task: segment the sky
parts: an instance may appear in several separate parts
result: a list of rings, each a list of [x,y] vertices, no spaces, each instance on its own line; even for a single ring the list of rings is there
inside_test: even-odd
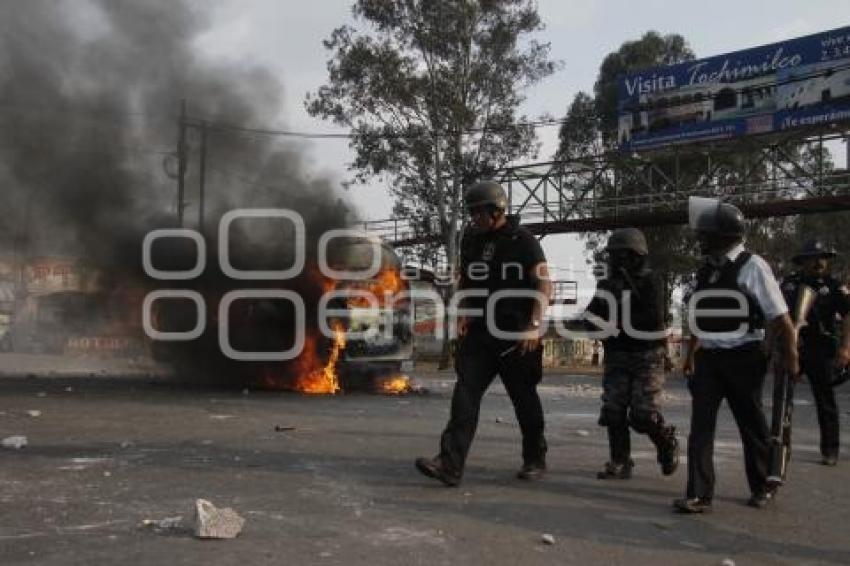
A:
[[[850,1],[846,0],[715,0],[711,2],[688,0],[673,2],[666,0],[538,0],[539,12],[545,27],[535,38],[551,44],[551,57],[564,63],[559,71],[529,91],[522,111],[531,117],[547,114],[561,118],[574,95],[581,90],[591,91],[601,60],[625,41],[637,39],[649,30],[683,35],[698,58],[711,56],[801,36],[850,24]],[[251,66],[261,65],[271,70],[283,84],[285,103],[282,115],[269,116],[267,125],[312,132],[340,132],[332,124],[309,116],[304,109],[304,95],[325,83],[328,54],[321,43],[336,26],[351,22],[351,0],[319,0],[309,3],[292,0],[223,0],[215,4],[203,3],[211,11],[212,27],[198,39],[198,47],[209,56]],[[575,271],[559,271],[560,276],[577,280],[580,294],[593,293],[594,283],[584,264],[584,245],[577,234],[544,237],[542,244],[550,261],[564,269],[574,265]],[[353,159],[346,140],[305,140],[303,148],[314,171],[341,182],[347,178],[346,164]],[[384,184],[376,183],[369,186],[357,186],[340,194],[358,210],[361,219],[389,219],[392,203]],[[538,129],[542,148],[539,159],[546,160],[557,148],[557,126]]]

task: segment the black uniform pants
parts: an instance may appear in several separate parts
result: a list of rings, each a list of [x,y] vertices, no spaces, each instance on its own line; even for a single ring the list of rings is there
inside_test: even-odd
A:
[[[767,367],[766,360],[757,343],[742,348],[732,349],[698,350],[695,359],[695,371],[688,384],[692,397],[692,409],[691,426],[688,444],[688,478],[687,497],[713,498],[715,479],[713,456],[717,416],[721,402],[725,398],[732,412],[743,443],[746,474],[750,490],[754,492],[764,489],[769,466],[769,429],[762,409],[762,392]]]
[[[820,431],[820,447],[822,455],[837,455],[839,450],[839,413],[833,388],[830,383],[834,356],[829,352],[823,352],[821,356],[818,352],[804,353],[801,362],[801,368],[810,383],[815,402]]]
[[[456,360],[457,379],[452,398],[450,418],[441,438],[440,458],[444,466],[456,473],[461,474],[477,427],[482,397],[498,373],[513,404],[522,435],[522,455],[525,463],[545,462],[546,444],[544,436],[544,419],[542,406],[536,388],[542,378],[542,349],[520,355],[512,342],[497,341],[485,333],[475,331],[460,340]],[[500,355],[513,347],[513,351]]]

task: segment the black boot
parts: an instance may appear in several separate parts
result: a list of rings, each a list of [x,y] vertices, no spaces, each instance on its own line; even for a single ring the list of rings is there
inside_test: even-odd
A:
[[[675,426],[663,426],[655,433],[651,435],[651,440],[655,444],[657,451],[657,460],[661,466],[662,472],[665,476],[672,475],[677,469],[679,462],[679,449],[678,442],[675,435]]]
[[[616,427],[608,426],[608,431],[610,454],[610,460],[597,475],[597,479],[630,479],[634,463],[630,456],[630,435],[628,427]]]
[[[459,485],[461,480],[461,474],[453,470],[446,468],[439,456],[432,458],[418,458],[415,462],[415,466],[419,472],[427,477],[435,479],[450,487],[455,487]]]
[[[634,461],[630,459],[623,463],[606,462],[602,470],[597,473],[597,479],[603,480],[608,479],[630,479],[632,475],[632,470],[634,466]]]

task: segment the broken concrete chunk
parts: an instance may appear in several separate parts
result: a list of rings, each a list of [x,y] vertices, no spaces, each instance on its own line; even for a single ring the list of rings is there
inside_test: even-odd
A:
[[[541,538],[541,541],[545,544],[550,545],[554,545],[555,543],[555,539],[553,535],[549,534],[543,534]]]
[[[196,502],[196,523],[195,536],[199,538],[228,539],[232,539],[239,535],[246,520],[240,516],[232,508],[226,508],[218,509],[209,500],[199,499]]]
[[[27,438],[28,437],[17,435],[2,439],[2,447],[12,449],[20,449],[26,447],[28,443]]]

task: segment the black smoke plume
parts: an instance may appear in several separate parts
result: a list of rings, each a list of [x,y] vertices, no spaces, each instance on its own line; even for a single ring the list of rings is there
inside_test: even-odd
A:
[[[83,0],[72,2],[0,2],[0,242],[0,256],[22,258],[53,256],[76,258],[104,274],[106,287],[132,280],[145,287],[157,286],[141,274],[141,240],[149,230],[176,226],[176,183],[174,176],[179,100],[186,99],[191,123],[266,125],[276,122],[281,108],[282,87],[266,69],[209,61],[194,48],[198,37],[210,28],[209,3],[180,0]],[[216,228],[221,215],[232,208],[277,207],[298,210],[307,221],[309,254],[322,230],[343,226],[347,215],[328,180],[310,177],[297,146],[282,140],[215,127],[209,131],[206,178],[207,205],[205,231],[209,252],[208,268],[201,281],[172,283],[174,287],[194,287],[221,293],[236,286],[215,269]],[[237,223],[232,245],[241,268],[286,265],[287,238],[257,224]],[[199,128],[187,129],[186,227],[197,228]],[[184,263],[181,244],[159,249],[160,267]],[[302,280],[286,286],[313,285]]]

